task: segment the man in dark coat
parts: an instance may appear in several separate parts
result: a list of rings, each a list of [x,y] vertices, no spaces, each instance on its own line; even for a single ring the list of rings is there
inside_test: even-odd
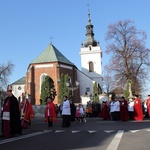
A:
[[[74,103],[72,102],[74,101],[70,101],[71,114],[71,122],[74,122],[75,120],[76,111],[76,107]]]
[[[7,90],[7,94],[9,96],[5,99],[2,112],[2,137],[7,138],[12,137],[17,134],[21,134],[22,133],[21,126],[20,115],[19,104],[16,97],[12,94],[12,86],[10,85],[8,85]]]

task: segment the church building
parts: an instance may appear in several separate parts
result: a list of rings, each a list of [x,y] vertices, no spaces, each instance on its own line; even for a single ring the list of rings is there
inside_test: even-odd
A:
[[[59,103],[59,99],[58,97],[59,93],[60,77],[62,73],[64,74],[68,74],[71,79],[72,83],[72,86],[75,87],[76,85],[76,81],[78,81],[78,88],[73,89],[73,99],[75,103],[77,103],[81,102],[81,96],[86,94],[91,95],[93,92],[93,84],[97,81],[100,92],[102,93],[102,53],[99,42],[97,42],[94,38],[94,34],[93,27],[94,27],[91,22],[90,15],[90,11],[88,11],[88,21],[86,27],[86,39],[84,42],[81,46],[79,54],[80,54],[81,60],[81,70],[80,70],[69,60],[51,43],[48,46],[37,58],[30,63],[27,69],[25,86],[25,90],[24,92],[28,94],[30,96],[30,100],[32,104],[39,105],[40,103],[41,86],[45,76],[48,76],[53,80],[54,84],[57,94],[55,98],[54,103],[58,104]],[[13,86],[17,86],[14,81]],[[15,88],[16,90],[19,88]]]
[[[29,96],[30,94],[31,103],[36,105],[40,104],[40,98],[41,90],[41,86],[45,76],[48,76],[53,80],[55,88],[57,93],[54,103],[59,103],[58,96],[59,95],[59,91],[60,77],[62,73],[64,74],[68,74],[74,84],[77,79],[77,67],[71,62],[61,53],[57,49],[52,43],[33,61],[29,66],[27,70],[26,79],[26,92]],[[74,100],[79,100],[79,89],[76,89],[74,92]]]

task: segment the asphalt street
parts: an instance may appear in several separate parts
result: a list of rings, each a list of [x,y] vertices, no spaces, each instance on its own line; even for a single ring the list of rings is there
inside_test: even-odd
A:
[[[17,149],[26,150],[30,150],[34,149],[39,150],[48,150],[52,149],[57,150],[85,150],[83,149],[90,150],[145,150],[149,149],[150,145],[150,120],[148,119],[141,121],[130,121],[126,122],[118,121],[110,121],[112,120],[105,121],[99,118],[87,118],[87,123],[81,123],[73,122],[70,128],[62,128],[61,125],[62,120],[60,117],[54,124],[51,128],[47,127],[47,123],[44,122],[44,118],[33,118],[31,126],[27,129],[23,129],[23,134],[15,137],[7,139],[0,138],[0,149],[10,150],[19,150]]]

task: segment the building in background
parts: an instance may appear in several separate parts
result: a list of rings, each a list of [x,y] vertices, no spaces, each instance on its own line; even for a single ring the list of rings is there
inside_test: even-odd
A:
[[[94,34],[93,27],[94,27],[91,22],[90,15],[90,11],[88,11],[88,22],[86,26],[86,39],[82,45],[81,46],[80,52],[81,62],[81,70],[80,70],[69,60],[51,43],[48,46],[35,60],[30,63],[27,69],[26,78],[22,78],[24,79],[24,85],[18,84],[16,84],[20,82],[15,82],[13,83],[14,87],[14,95],[18,97],[19,96],[21,96],[21,92],[25,92],[26,93],[30,96],[31,102],[32,104],[39,105],[40,103],[41,86],[44,79],[44,77],[48,75],[53,81],[57,92],[54,103],[59,103],[58,94],[59,96],[59,91],[60,77],[62,73],[64,74],[68,74],[70,77],[72,82],[72,86],[74,87],[77,80],[79,83],[79,88],[72,88],[73,90],[73,99],[75,103],[77,103],[81,102],[81,97],[86,94],[89,98],[93,93],[93,85],[96,81],[98,83],[98,87],[101,95],[102,93],[102,53],[99,42],[97,42],[94,38]]]
[[[22,94],[26,93],[25,92],[25,89],[26,77],[23,77],[13,83],[12,84],[13,90],[12,92],[16,97],[20,102],[22,99]]]

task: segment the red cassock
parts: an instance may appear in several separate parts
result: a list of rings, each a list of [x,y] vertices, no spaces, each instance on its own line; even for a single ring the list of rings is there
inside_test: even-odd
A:
[[[45,114],[45,122],[48,122],[48,115],[50,117],[50,121],[55,122],[56,120],[56,107],[53,102],[50,101],[50,103],[49,101],[46,107]]]
[[[148,117],[150,117],[150,97],[148,100],[147,98],[146,105],[147,105]]]
[[[107,103],[102,103],[102,109],[100,113],[100,117],[104,119],[104,120],[108,120],[111,119],[109,111],[109,107],[108,107]]]
[[[21,102],[20,107],[22,109],[23,109],[24,120],[28,122],[30,122],[30,119],[33,118],[34,118],[34,112],[32,108],[32,106],[27,99],[25,102]]]
[[[120,102],[120,120],[125,121],[127,121],[129,118],[128,109],[128,105],[127,100],[124,100]]]
[[[136,98],[134,101],[134,119],[136,120],[140,120],[138,121],[143,120],[143,114],[141,102],[139,98]]]
[[[27,98],[24,103],[24,101],[23,100],[20,104],[21,113],[22,121],[22,126],[25,128],[27,128],[30,123],[31,123],[31,118],[34,118],[34,112],[32,108],[32,106],[28,100]]]
[[[10,120],[8,119],[9,120],[4,120],[3,123],[3,133],[4,137],[7,137],[5,138],[10,137],[12,136],[10,133],[10,129],[11,131],[10,126]],[[5,112],[9,112],[10,108],[10,100],[8,99],[5,106],[3,108],[4,113]]]

